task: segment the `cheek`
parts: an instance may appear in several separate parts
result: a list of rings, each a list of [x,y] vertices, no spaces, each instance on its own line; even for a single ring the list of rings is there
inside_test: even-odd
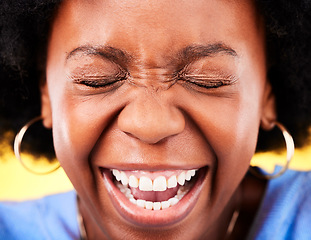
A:
[[[255,150],[258,128],[259,122],[259,118],[258,114],[253,112],[248,106],[242,106],[246,104],[238,104],[236,105],[232,103],[222,104],[221,107],[213,107],[206,111],[204,122],[202,125],[202,130],[213,150],[214,150],[217,157],[217,163],[221,168],[221,163],[230,166],[231,165],[249,164],[248,163]]]
[[[74,172],[73,169],[80,172],[84,169],[89,169],[90,167],[88,162],[89,156],[93,148],[100,137],[104,133],[103,131],[108,128],[110,123],[113,119],[114,115],[120,107],[117,101],[109,104],[103,104],[102,97],[97,96],[87,97],[76,96],[69,91],[64,91],[64,93],[54,97],[52,102],[53,116],[53,132],[55,149],[57,157],[67,173],[68,175],[68,171]]]
[[[205,97],[193,99],[192,104],[185,107],[186,110],[199,128],[204,136],[205,140],[211,147],[217,156],[218,160],[226,159],[230,161],[235,155],[236,161],[240,161],[237,154],[243,152],[252,155],[255,149],[260,119],[261,106],[260,105],[260,97],[258,92],[254,95],[240,92],[227,98],[209,97]]]
[[[261,91],[262,87],[257,84],[255,87],[251,86],[247,88],[239,86],[240,90],[227,98],[221,98],[208,96],[200,98],[193,99],[192,104],[186,110],[199,128],[208,144],[214,153],[215,157],[211,167],[211,171],[213,176],[213,184],[216,191],[215,197],[219,199],[219,194],[222,195],[229,191],[233,192],[241,181],[249,166],[252,157],[255,151],[260,120],[261,106]]]

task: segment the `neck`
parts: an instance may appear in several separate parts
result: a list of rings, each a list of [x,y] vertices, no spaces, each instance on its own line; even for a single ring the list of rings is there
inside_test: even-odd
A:
[[[95,220],[92,216],[87,208],[86,208],[84,203],[80,200],[78,196],[77,195],[78,214],[78,218],[80,218],[80,220],[78,219],[80,234],[80,240],[89,240],[96,239],[107,240],[109,239],[103,232],[99,227]]]
[[[240,205],[241,206],[239,216],[235,226],[229,239],[231,240],[236,239],[246,239],[247,235],[248,234],[256,216],[265,193],[267,182],[266,180],[259,179],[253,176],[254,175],[247,174],[244,179],[240,185],[240,190],[241,188],[240,195],[241,193],[240,200],[241,200]]]
[[[227,240],[246,239],[255,218],[263,197],[265,192],[267,181],[257,178],[252,175],[247,174],[236,191],[233,195],[227,206],[219,218],[215,223],[213,228],[213,233],[210,234],[208,238],[201,238],[204,239],[222,239]]]

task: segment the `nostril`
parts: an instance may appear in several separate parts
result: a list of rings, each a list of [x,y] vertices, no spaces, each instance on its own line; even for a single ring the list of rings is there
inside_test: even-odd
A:
[[[170,106],[164,107],[155,107],[149,106],[148,108],[145,104],[142,108],[137,104],[130,104],[123,109],[120,113],[118,117],[118,126],[120,130],[124,132],[128,135],[136,138],[144,142],[151,144],[155,144],[168,137],[176,135],[180,133],[184,130],[185,126],[185,119],[182,113],[177,108],[169,107]]]
[[[149,144],[155,144],[167,138],[175,135],[183,131],[183,127],[177,126],[177,124],[168,124],[164,126],[160,126],[160,124],[151,126],[153,125],[146,124],[145,126],[141,127],[137,127],[137,125],[133,124],[126,126],[120,129],[128,135],[128,136],[139,139],[141,141],[145,142]]]

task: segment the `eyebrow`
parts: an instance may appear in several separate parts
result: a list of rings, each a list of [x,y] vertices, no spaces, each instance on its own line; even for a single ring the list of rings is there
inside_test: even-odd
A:
[[[67,61],[71,58],[78,55],[84,55],[89,56],[87,55],[99,56],[106,59],[111,61],[117,63],[121,62],[124,63],[128,62],[131,58],[131,56],[127,53],[126,52],[116,48],[109,46],[101,46],[103,45],[98,46],[84,45],[76,48],[69,52],[66,57],[66,61]]]
[[[234,57],[238,57],[238,55],[236,51],[230,47],[222,43],[214,43],[216,44],[200,45],[191,45],[186,47],[179,52],[178,57],[184,60],[192,61],[198,59],[205,57],[212,57],[216,55],[226,55]]]
[[[237,52],[229,46],[222,43],[213,43],[215,44],[202,45],[198,44],[190,45],[182,49],[172,59],[176,59],[183,61],[189,62],[205,57],[212,57],[216,55],[222,54],[234,57],[238,57]],[[125,64],[129,62],[133,57],[127,52],[120,49],[109,46],[104,46],[100,45],[96,46],[88,45],[83,45],[74,49],[66,55],[66,61],[75,56],[80,55],[90,55],[99,56],[116,63],[121,63]]]

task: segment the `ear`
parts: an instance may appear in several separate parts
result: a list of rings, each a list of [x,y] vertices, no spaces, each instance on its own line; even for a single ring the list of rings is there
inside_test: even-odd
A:
[[[263,107],[261,119],[261,128],[265,130],[271,130],[275,125],[277,118],[276,108],[275,97],[274,93],[273,93],[271,85],[269,81],[267,81],[265,88],[263,103]]]
[[[43,122],[44,127],[49,128],[49,129],[52,128],[52,114],[50,100],[48,89],[46,82],[45,82],[40,85],[41,97],[41,114]]]

